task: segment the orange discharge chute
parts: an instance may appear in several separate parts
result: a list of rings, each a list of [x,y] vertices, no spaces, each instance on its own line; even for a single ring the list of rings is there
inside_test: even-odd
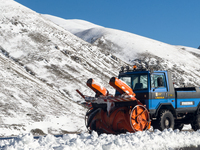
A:
[[[110,80],[109,84],[117,90],[120,94],[124,94],[125,93],[130,96],[133,100],[136,100],[135,95],[135,94],[131,88],[125,83],[119,79],[115,77],[112,77]]]
[[[89,80],[88,78],[87,85],[87,86],[91,88],[98,96],[103,95],[104,96],[108,95],[107,89],[96,82],[91,78]]]

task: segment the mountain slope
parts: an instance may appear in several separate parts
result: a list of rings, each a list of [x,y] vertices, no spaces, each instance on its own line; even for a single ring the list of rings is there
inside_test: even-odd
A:
[[[2,52],[7,53],[8,56],[20,64],[33,75],[34,75],[53,87],[58,89],[69,98],[76,100],[80,100],[79,96],[74,90],[78,88],[86,94],[90,94],[93,93],[85,88],[85,84],[88,78],[92,77],[104,84],[108,85],[109,78],[116,76],[120,68],[124,63],[116,59],[109,53],[105,53],[100,49],[80,39],[69,32],[51,22],[35,12],[11,0],[8,0],[0,6],[1,13],[0,17],[1,23],[1,37],[0,37]]]
[[[65,23],[64,19],[61,25],[59,22],[60,18],[46,15],[43,15],[47,18],[57,23],[62,27],[69,31],[73,31],[72,33],[86,41],[107,51],[113,54],[124,61],[131,64],[137,64],[147,68],[151,66],[152,67],[156,67],[156,71],[157,69],[166,70],[170,70],[173,74],[173,78],[176,83],[175,85],[180,86],[183,82],[188,86],[200,86],[200,77],[199,73],[200,69],[199,70],[200,60],[200,52],[198,49],[182,46],[176,46],[168,44],[148,38],[134,34],[118,30],[107,28],[102,27],[98,27],[94,25],[91,27],[81,31],[73,30],[74,26],[70,26],[70,20],[67,20],[68,26],[61,26]],[[79,20],[79,21],[81,25],[81,20]]]
[[[85,110],[79,105],[63,96],[63,95],[54,89],[47,85],[28,73],[24,68],[18,65],[11,60],[10,60],[2,54],[0,54],[0,77],[1,81],[0,88],[1,89],[0,96],[0,105],[1,103],[0,111],[1,117],[0,132],[0,136],[11,135],[16,135],[22,132],[34,132],[35,128],[41,134],[42,132],[46,133],[62,133],[64,129],[69,132],[75,132],[80,130],[85,130],[84,123],[84,118],[83,118]],[[74,127],[69,128],[69,124],[73,124]],[[54,120],[56,122],[51,122]],[[58,123],[61,125],[56,125]],[[65,118],[65,121],[62,119]],[[45,125],[45,121],[47,125]]]
[[[27,8],[12,0],[1,1],[0,10],[0,63],[1,85],[0,100],[1,106],[0,110],[1,114],[0,135],[16,135],[22,132],[31,132],[40,134],[45,133],[61,134],[61,133],[85,131],[84,117],[86,109],[74,102],[82,100],[75,90],[78,89],[86,95],[94,94],[91,89],[86,87],[86,80],[92,77],[97,81],[107,86],[110,91],[115,91],[108,86],[109,80],[112,76],[116,76],[121,66],[125,64],[124,62],[109,53],[106,53],[101,49],[86,42],[48,20],[39,14]]]

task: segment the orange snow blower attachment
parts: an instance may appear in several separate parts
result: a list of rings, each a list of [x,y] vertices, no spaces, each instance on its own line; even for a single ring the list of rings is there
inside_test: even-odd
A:
[[[150,128],[150,123],[151,125],[149,113],[147,109],[140,101],[135,98],[135,94],[129,86],[125,83],[119,79],[115,77],[113,77],[112,79],[111,77],[109,84],[113,87],[119,92],[120,92],[121,96],[116,96],[108,95],[107,89],[103,87],[96,83],[92,78],[87,81],[87,85],[96,93],[96,97],[83,96],[83,94],[79,92],[80,95],[84,98],[87,103],[91,103],[92,107],[88,110],[86,114],[85,119],[86,126],[90,132],[93,130],[100,134],[103,133],[117,134],[121,133],[130,132],[142,131]],[[97,93],[101,93],[98,96]]]

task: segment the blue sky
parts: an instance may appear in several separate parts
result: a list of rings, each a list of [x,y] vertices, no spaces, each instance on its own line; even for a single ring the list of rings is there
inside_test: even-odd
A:
[[[110,28],[117,29],[129,32],[147,37],[170,44],[175,45],[180,45],[192,47],[196,48],[200,46],[200,0],[133,0],[56,0],[14,0],[21,4],[39,13],[44,14],[48,14],[52,15],[66,19],[80,19],[88,21],[93,23],[99,25]]]

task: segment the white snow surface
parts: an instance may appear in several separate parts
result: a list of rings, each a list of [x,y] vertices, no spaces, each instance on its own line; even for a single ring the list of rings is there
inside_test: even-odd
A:
[[[56,90],[48,86],[24,70],[24,68],[16,64],[10,60],[0,53],[0,80],[1,82],[0,87],[1,91],[0,96],[0,105],[1,103],[0,111],[1,113],[0,136],[6,136],[17,135],[21,133],[29,133],[31,132],[35,134],[60,134],[64,132],[68,133],[73,132],[85,131],[86,129],[84,123],[84,115],[86,110],[78,104],[62,95]]]
[[[194,132],[184,131],[180,132],[179,130],[165,129],[162,133],[158,130],[154,130],[153,132],[147,131],[133,133],[129,133],[117,135],[112,135],[102,134],[99,136],[95,131],[90,134],[86,133],[76,134],[66,134],[61,137],[57,137],[57,138],[50,134],[45,137],[41,137],[38,139],[33,138],[32,134],[28,134],[20,135],[16,138],[11,140],[0,140],[0,147],[6,149],[16,149],[21,150],[21,149],[44,150],[80,150],[84,149],[95,150],[119,150],[123,149],[130,150],[134,149],[141,150],[167,150],[180,149],[184,147],[189,147],[194,149],[198,149],[200,144],[199,135],[200,137],[200,130]]]
[[[44,16],[53,22],[54,22],[61,27],[68,30],[69,32],[74,33],[80,32],[86,30],[93,28],[103,28],[102,26],[96,25],[87,21],[76,19],[70,19],[68,20],[58,17],[46,14],[43,14],[43,16]]]

